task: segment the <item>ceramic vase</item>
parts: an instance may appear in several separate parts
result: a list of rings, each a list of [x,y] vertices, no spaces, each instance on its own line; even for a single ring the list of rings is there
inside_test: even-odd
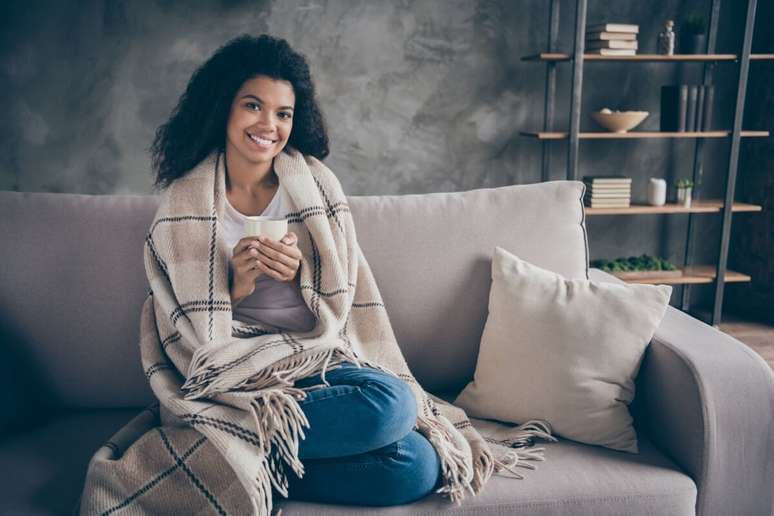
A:
[[[677,188],[677,203],[684,207],[688,209],[691,205],[692,199],[692,188]]]
[[[654,178],[650,178],[648,185],[647,196],[648,203],[653,206],[663,206],[666,201],[666,193],[667,187],[665,179]]]

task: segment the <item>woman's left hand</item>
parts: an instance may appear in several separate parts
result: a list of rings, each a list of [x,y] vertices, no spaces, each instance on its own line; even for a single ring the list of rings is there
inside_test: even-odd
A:
[[[276,241],[264,236],[258,238],[260,245],[258,249],[258,267],[267,275],[279,281],[286,282],[294,280],[300,267],[302,255],[297,246],[298,239],[296,234],[292,232],[288,232],[280,241]]]

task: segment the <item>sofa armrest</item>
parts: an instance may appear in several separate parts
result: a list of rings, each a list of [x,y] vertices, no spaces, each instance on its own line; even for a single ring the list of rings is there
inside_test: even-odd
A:
[[[774,515],[774,374],[760,356],[736,339],[670,306],[646,352],[637,380],[637,398],[639,426],[645,429],[650,439],[693,478],[698,488],[697,515]],[[614,277],[593,269],[589,277],[594,280],[619,281]]]

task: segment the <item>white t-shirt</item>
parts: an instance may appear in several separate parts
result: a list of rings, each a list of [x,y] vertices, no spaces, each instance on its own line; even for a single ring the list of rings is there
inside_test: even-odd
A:
[[[282,282],[264,274],[256,278],[255,291],[233,307],[233,318],[248,324],[267,324],[284,330],[304,332],[312,330],[316,323],[316,318],[306,305],[299,289],[296,281]],[[244,235],[244,224],[248,217],[235,209],[228,201],[226,196],[223,237],[229,249],[233,252],[233,248]],[[280,185],[270,203],[260,215],[265,216],[285,216],[287,212],[284,188]]]

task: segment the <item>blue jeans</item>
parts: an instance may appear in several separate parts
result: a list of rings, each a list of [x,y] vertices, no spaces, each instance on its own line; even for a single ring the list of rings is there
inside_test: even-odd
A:
[[[326,372],[326,379],[331,386],[309,391],[300,405],[311,426],[305,430],[306,438],[300,441],[299,455],[306,472],[300,479],[288,468],[289,499],[328,503],[379,506],[403,504],[422,498],[441,485],[441,461],[430,442],[413,428],[417,416],[415,398],[408,385],[400,379],[372,368],[346,363]],[[296,388],[322,384],[319,374],[295,382]]]

